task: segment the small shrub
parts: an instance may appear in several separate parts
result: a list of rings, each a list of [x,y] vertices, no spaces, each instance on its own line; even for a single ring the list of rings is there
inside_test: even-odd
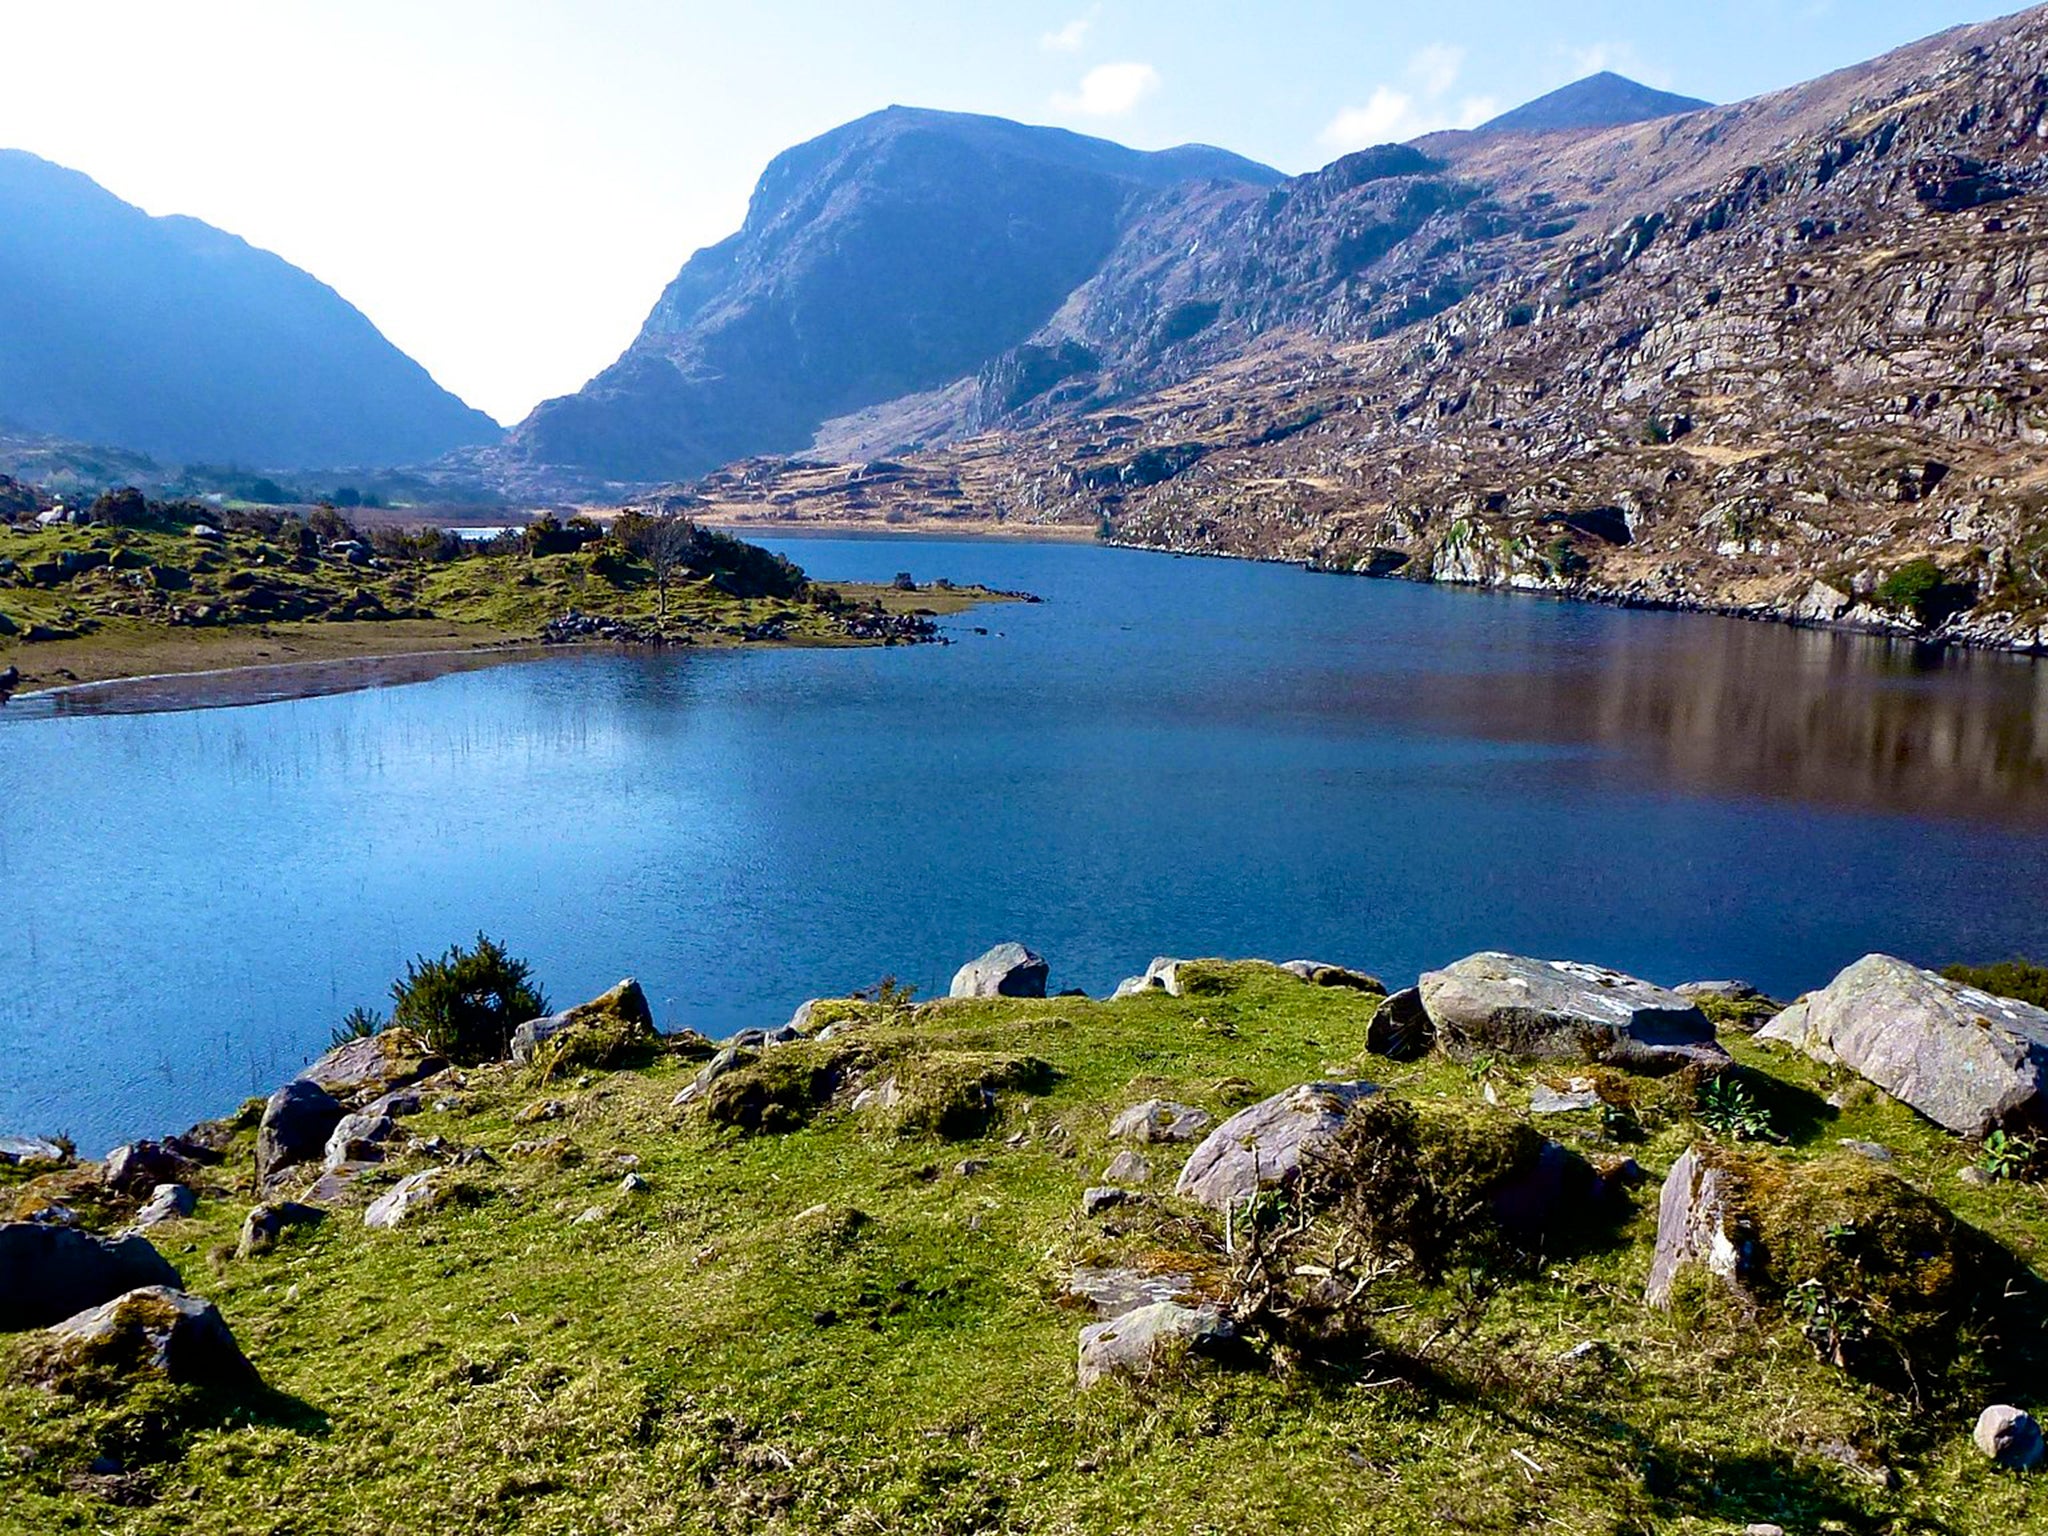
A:
[[[1984,1142],[1978,1166],[1995,1179],[2003,1181],[2038,1181],[2048,1174],[2048,1138],[2032,1137],[1994,1130]]]
[[[408,963],[406,976],[391,985],[394,1008],[390,1024],[415,1029],[431,1050],[459,1064],[473,1064],[505,1057],[516,1025],[550,1013],[545,994],[533,984],[528,963],[511,957],[503,946],[480,932],[473,949],[453,946],[439,959],[423,955]]]
[[[330,1035],[331,1047],[340,1047],[355,1040],[375,1035],[387,1027],[389,1021],[381,1014],[360,1005],[353,1007]]]
[[[1967,583],[1950,581],[1936,561],[1923,557],[1909,562],[1893,571],[1875,590],[1877,602],[1896,612],[1908,614],[1923,628],[1931,629],[1968,608],[1975,599],[1975,589]]]

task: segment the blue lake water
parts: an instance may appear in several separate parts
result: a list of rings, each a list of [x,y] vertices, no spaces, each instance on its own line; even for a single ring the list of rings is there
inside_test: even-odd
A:
[[[1791,995],[1873,948],[1932,963],[2048,949],[2048,665],[2004,656],[1930,658],[1905,647],[1716,619],[1627,612],[1310,574],[1291,568],[1056,545],[801,539],[778,545],[819,577],[883,579],[901,569],[1045,595],[948,621],[956,645],[873,651],[564,655],[402,686],[251,706],[149,714],[0,715],[0,1131],[71,1132],[86,1150],[180,1127],[271,1088],[316,1053],[351,1004],[378,1005],[407,958],[489,930],[531,961],[558,1005],[637,975],[664,1025],[721,1033],[783,1019],[799,1000],[896,976],[931,994],[983,947],[1014,936],[1049,956],[1054,986],[1103,991],[1159,953],[1304,956],[1364,966],[1395,983],[1481,947],[1600,961],[1668,982],[1735,975]]]

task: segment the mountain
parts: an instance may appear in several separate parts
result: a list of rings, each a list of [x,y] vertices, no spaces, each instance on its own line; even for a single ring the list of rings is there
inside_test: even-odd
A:
[[[496,424],[446,391],[333,290],[276,256],[192,218],[152,217],[112,195],[85,176],[21,151],[0,150],[0,423],[21,431],[113,445],[174,462],[209,460],[276,468],[412,463],[500,436]]]
[[[746,454],[802,449],[825,419],[946,383],[1026,340],[1098,269],[1150,198],[1175,189],[1219,185],[1259,190],[1279,182],[1279,173],[1223,151],[1194,146],[1147,154],[1094,138],[990,118],[891,107],[779,155],[760,179],[741,231],[692,257],[658,301],[628,352],[577,394],[545,403],[516,431],[509,453],[515,459],[632,480],[696,474]]]
[[[1656,90],[1610,71],[1586,77],[1488,121],[1474,131],[1480,134],[1535,134],[1626,125],[1686,113],[1712,106],[1708,101]]]
[[[1154,197],[1097,271],[1013,357],[1058,362],[1059,386],[1036,396],[1002,384],[1030,370],[990,364],[942,389],[829,425],[818,443],[848,465],[750,463],[686,489],[722,517],[943,519],[1079,525],[1159,548],[1301,560],[1327,567],[2048,649],[2048,393],[2034,367],[2048,322],[2048,7],[1944,34],[1798,87],[1730,106],[1546,137],[1538,153],[1522,133],[1449,135],[1365,154],[1267,190],[1221,189]]]

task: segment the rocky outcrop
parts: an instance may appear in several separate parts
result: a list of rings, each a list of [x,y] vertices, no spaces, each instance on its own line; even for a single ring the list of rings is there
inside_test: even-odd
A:
[[[24,1371],[34,1381],[67,1390],[131,1384],[142,1378],[154,1378],[182,1386],[232,1386],[252,1384],[257,1376],[214,1304],[170,1286],[141,1287],[53,1325],[30,1349]]]
[[[513,1032],[510,1051],[514,1061],[530,1062],[545,1049],[559,1061],[599,1068],[612,1066],[624,1052],[653,1044],[657,1037],[649,1005],[638,982],[629,977],[595,999],[559,1013],[523,1022]]]
[[[1214,1351],[1235,1336],[1230,1322],[1214,1307],[1186,1307],[1170,1300],[1144,1305],[1083,1329],[1079,1341],[1078,1384],[1084,1390],[1113,1375],[1143,1380],[1170,1358],[1187,1353]]]
[[[1142,1143],[1168,1143],[1193,1141],[1207,1131],[1213,1123],[1213,1116],[1197,1107],[1153,1098],[1129,1107],[1114,1118],[1109,1131],[1111,1138]]]
[[[1156,990],[1175,997],[1179,996],[1178,970],[1183,961],[1167,957],[1156,957],[1140,976],[1128,978],[1118,984],[1112,995],[1112,1000],[1118,1000]]]
[[[259,1205],[249,1210],[241,1228],[236,1251],[237,1257],[246,1258],[267,1253],[276,1247],[287,1231],[296,1226],[315,1224],[324,1219],[325,1213],[313,1205],[284,1201]]]
[[[150,1198],[138,1212],[133,1224],[134,1230],[143,1231],[165,1223],[190,1217],[196,1209],[197,1201],[193,1190],[181,1183],[167,1183],[156,1186]]]
[[[416,1031],[397,1026],[338,1044],[298,1076],[348,1104],[363,1104],[379,1096],[417,1082],[447,1066],[447,1062],[428,1047]]]
[[[1305,1156],[1328,1144],[1342,1126],[1349,1107],[1377,1090],[1365,1082],[1318,1082],[1292,1088],[1253,1105],[1226,1120],[1193,1150],[1176,1184],[1175,1193],[1218,1210],[1244,1200],[1263,1188],[1283,1187],[1295,1179]]]
[[[1411,1061],[1427,1054],[1435,1042],[1435,1027],[1424,1005],[1419,988],[1405,988],[1383,997],[1367,1026],[1367,1050],[1396,1061]]]
[[[1611,970],[1577,962],[1544,960],[1483,952],[1421,977],[1418,991],[1439,1048],[1454,1056],[1493,1054],[1517,1059],[1597,1063],[1638,1071],[1661,1071],[1691,1065],[1719,1068],[1729,1063],[1726,1051],[1715,1042],[1713,1027],[1695,1004],[1663,988]]]
[[[955,998],[1044,998],[1049,968],[1045,960],[1021,944],[1008,942],[996,946],[958,970],[952,980],[948,996]]]
[[[181,1278],[147,1238],[137,1233],[109,1238],[65,1226],[20,1222],[0,1224],[0,1333],[43,1327],[139,1287],[181,1287]]]
[[[283,1085],[267,1099],[258,1128],[256,1159],[258,1183],[267,1183],[291,1166],[321,1158],[329,1137],[346,1112],[343,1105],[327,1090],[304,1077]]]
[[[1746,1294],[1746,1281],[1756,1262],[1754,1239],[1744,1228],[1736,1209],[1737,1179],[1698,1148],[1689,1148],[1673,1166],[1660,1191],[1656,1237],[1645,1295],[1651,1306],[1668,1307],[1680,1272],[1698,1265],[1733,1288]]]
[[[1825,1063],[1841,1063],[1957,1135],[1980,1137],[2001,1126],[2048,1126],[2048,1011],[1957,983],[1888,956],[1869,955],[1847,968],[1825,988],[1793,1004],[1756,1035],[1759,1040],[1790,1046]]]
[[[1314,985],[1378,993],[1383,993],[1387,990],[1377,977],[1346,967],[1318,961],[1293,960],[1281,963],[1280,968]]]
[[[453,1171],[444,1167],[432,1167],[406,1176],[368,1207],[364,1215],[364,1225],[377,1229],[391,1229],[445,1202],[453,1192]]]

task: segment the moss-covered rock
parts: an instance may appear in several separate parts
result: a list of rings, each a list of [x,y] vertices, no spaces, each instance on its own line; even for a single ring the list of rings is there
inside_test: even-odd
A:
[[[779,1134],[800,1128],[831,1100],[851,1059],[850,1053],[831,1045],[799,1041],[776,1047],[709,1080],[699,1099],[706,1119],[745,1133]]]
[[[1012,1090],[1043,1093],[1055,1076],[1047,1063],[1032,1056],[973,1051],[932,1051],[898,1059],[867,1106],[880,1126],[894,1135],[963,1139],[983,1133],[997,1113],[1000,1093]]]
[[[658,1041],[649,1006],[638,982],[629,977],[598,997],[565,1011],[519,1024],[511,1038],[511,1054],[516,1061],[532,1064],[543,1078],[574,1069],[612,1069],[653,1048]]]
[[[78,1396],[113,1396],[151,1378],[177,1385],[214,1386],[254,1383],[256,1376],[217,1309],[210,1302],[169,1287],[153,1286],[133,1290],[53,1326],[24,1353],[21,1370],[32,1381]]]

